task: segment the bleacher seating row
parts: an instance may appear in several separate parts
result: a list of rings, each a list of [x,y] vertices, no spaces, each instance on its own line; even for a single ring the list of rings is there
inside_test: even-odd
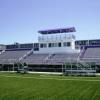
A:
[[[0,53],[0,64],[10,64],[20,61],[18,60],[22,57],[24,59],[19,60],[24,63],[24,62],[28,64],[47,64],[56,65],[60,65],[66,62],[76,62],[78,58],[83,61],[88,62],[96,62],[94,63],[100,64],[100,47],[87,47],[84,52],[84,54],[80,59],[79,57],[79,53],[67,53],[63,54],[65,53],[55,54],[34,54],[34,52],[30,52],[30,54],[27,52],[31,51],[29,49],[17,50],[6,50],[2,52],[1,50]],[[26,55],[27,54],[29,55]],[[24,56],[25,55],[27,56]]]
[[[85,62],[93,62],[100,65],[100,47],[96,46],[98,47],[94,46],[88,46],[90,47],[86,47],[83,52],[84,52],[80,59],[84,61]]]
[[[8,64],[16,62],[18,62],[19,58],[23,56],[25,55],[23,54],[25,54],[30,50],[25,50],[27,49],[23,50],[5,50],[5,52],[1,52],[0,57],[0,64]]]

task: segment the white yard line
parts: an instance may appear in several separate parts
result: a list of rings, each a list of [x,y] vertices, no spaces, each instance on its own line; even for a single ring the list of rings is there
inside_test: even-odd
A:
[[[14,78],[12,77],[17,78],[32,79],[36,79],[47,80],[57,80],[61,81],[65,80],[68,81],[66,80],[73,81],[98,81],[99,83],[100,80],[99,79],[97,80],[85,79],[65,79],[57,78],[45,77],[31,77],[19,76],[12,76],[8,75],[10,76],[6,75],[0,75],[0,77],[9,77]]]

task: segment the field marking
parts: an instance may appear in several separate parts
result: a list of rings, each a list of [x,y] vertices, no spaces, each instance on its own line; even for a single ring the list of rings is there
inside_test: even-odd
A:
[[[66,80],[67,82],[67,80],[72,81],[96,81],[100,82],[99,78],[98,80],[88,79],[75,79],[77,78],[73,79],[69,79],[65,78],[67,79],[62,78],[64,79],[59,78],[55,78],[47,77],[30,77],[20,76],[16,76],[4,75],[0,75],[1,78],[1,76],[4,77],[14,78],[18,78],[31,79],[36,79],[47,80],[51,79],[49,80],[57,80],[62,81]]]

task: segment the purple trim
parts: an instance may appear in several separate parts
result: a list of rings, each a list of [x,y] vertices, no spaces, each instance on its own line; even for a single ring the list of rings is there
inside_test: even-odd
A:
[[[91,48],[100,47],[100,45],[93,45],[95,46],[91,45],[90,46],[86,46],[87,48]]]
[[[90,48],[98,48],[96,47],[100,48],[100,45],[89,45],[85,46],[86,45],[82,46],[81,47],[81,51],[83,47],[85,49]]]
[[[47,30],[44,30],[38,31],[38,33],[43,34],[50,34],[59,33],[63,33],[76,32],[76,31],[75,27],[71,27],[69,28],[61,28],[63,29],[59,28],[57,29],[53,29],[49,30],[51,29]]]
[[[19,51],[28,50],[32,50],[29,48],[30,49],[26,48],[28,49],[6,49],[6,51]]]

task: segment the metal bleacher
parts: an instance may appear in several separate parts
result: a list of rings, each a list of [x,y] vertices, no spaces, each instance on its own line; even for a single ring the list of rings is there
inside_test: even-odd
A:
[[[65,73],[70,74],[83,75],[87,75],[89,74],[94,75],[96,71],[97,70],[93,69],[92,70],[91,63],[96,62],[96,63],[100,63],[100,58],[99,60],[100,54],[100,48],[96,47],[97,48],[87,48],[83,50],[85,50],[83,56],[80,58],[79,59],[80,54],[78,53],[60,53],[44,54],[35,54],[33,50],[31,49],[22,49],[16,50],[18,49],[14,50],[6,50],[0,53],[0,64],[14,64],[15,62],[19,62],[19,61],[24,64],[25,63],[29,65],[59,65],[61,66],[65,64],[67,66],[69,65],[67,64],[70,64],[70,69],[67,69],[68,67],[65,67]],[[72,65],[73,67],[72,69],[71,67]],[[76,67],[76,68],[74,67],[75,65]]]
[[[63,64],[65,62],[70,62],[70,60],[74,62],[78,61],[76,60],[79,59],[86,62],[88,61],[89,62],[95,62],[99,63],[100,61],[100,48],[96,47],[94,48],[90,48],[84,49],[85,51],[84,50],[84,55],[80,58],[78,58],[80,54],[78,53],[62,53],[46,54],[34,54],[34,52],[33,51],[28,49],[16,50],[6,50],[2,52],[1,50],[0,55],[0,64],[8,63],[9,62],[14,63],[15,61],[19,61],[19,58],[21,62],[26,62],[28,64],[49,64],[54,65],[52,64],[57,65],[55,64],[59,65]]]
[[[61,65],[65,62],[67,62],[72,59],[75,60],[77,59],[78,55],[78,53],[64,53],[66,54],[62,53],[63,54],[59,53],[61,54],[53,54],[53,56],[49,57],[51,58],[47,60],[47,63],[50,64],[54,64],[55,65],[56,64]]]
[[[82,58],[80,59],[86,62],[95,62],[96,64],[100,64],[100,47],[87,47],[84,52],[84,54]]]
[[[36,54],[32,53],[32,54],[27,56],[26,58],[22,60],[22,62],[26,62],[28,64],[43,64],[43,63],[45,59],[48,55],[49,54]]]
[[[0,64],[8,64],[13,63],[18,61],[20,57],[21,57],[30,50],[5,50],[5,52],[2,52],[0,55]]]
[[[22,62],[25,62],[29,64],[43,64],[56,65],[61,65],[67,60],[68,62],[68,60],[72,59],[76,60],[78,56],[78,53],[74,53],[70,54],[72,53],[68,54],[63,54],[65,53],[59,54],[33,54],[35,53],[32,54],[28,56],[24,59],[23,58]],[[70,59],[68,59],[69,57]]]

